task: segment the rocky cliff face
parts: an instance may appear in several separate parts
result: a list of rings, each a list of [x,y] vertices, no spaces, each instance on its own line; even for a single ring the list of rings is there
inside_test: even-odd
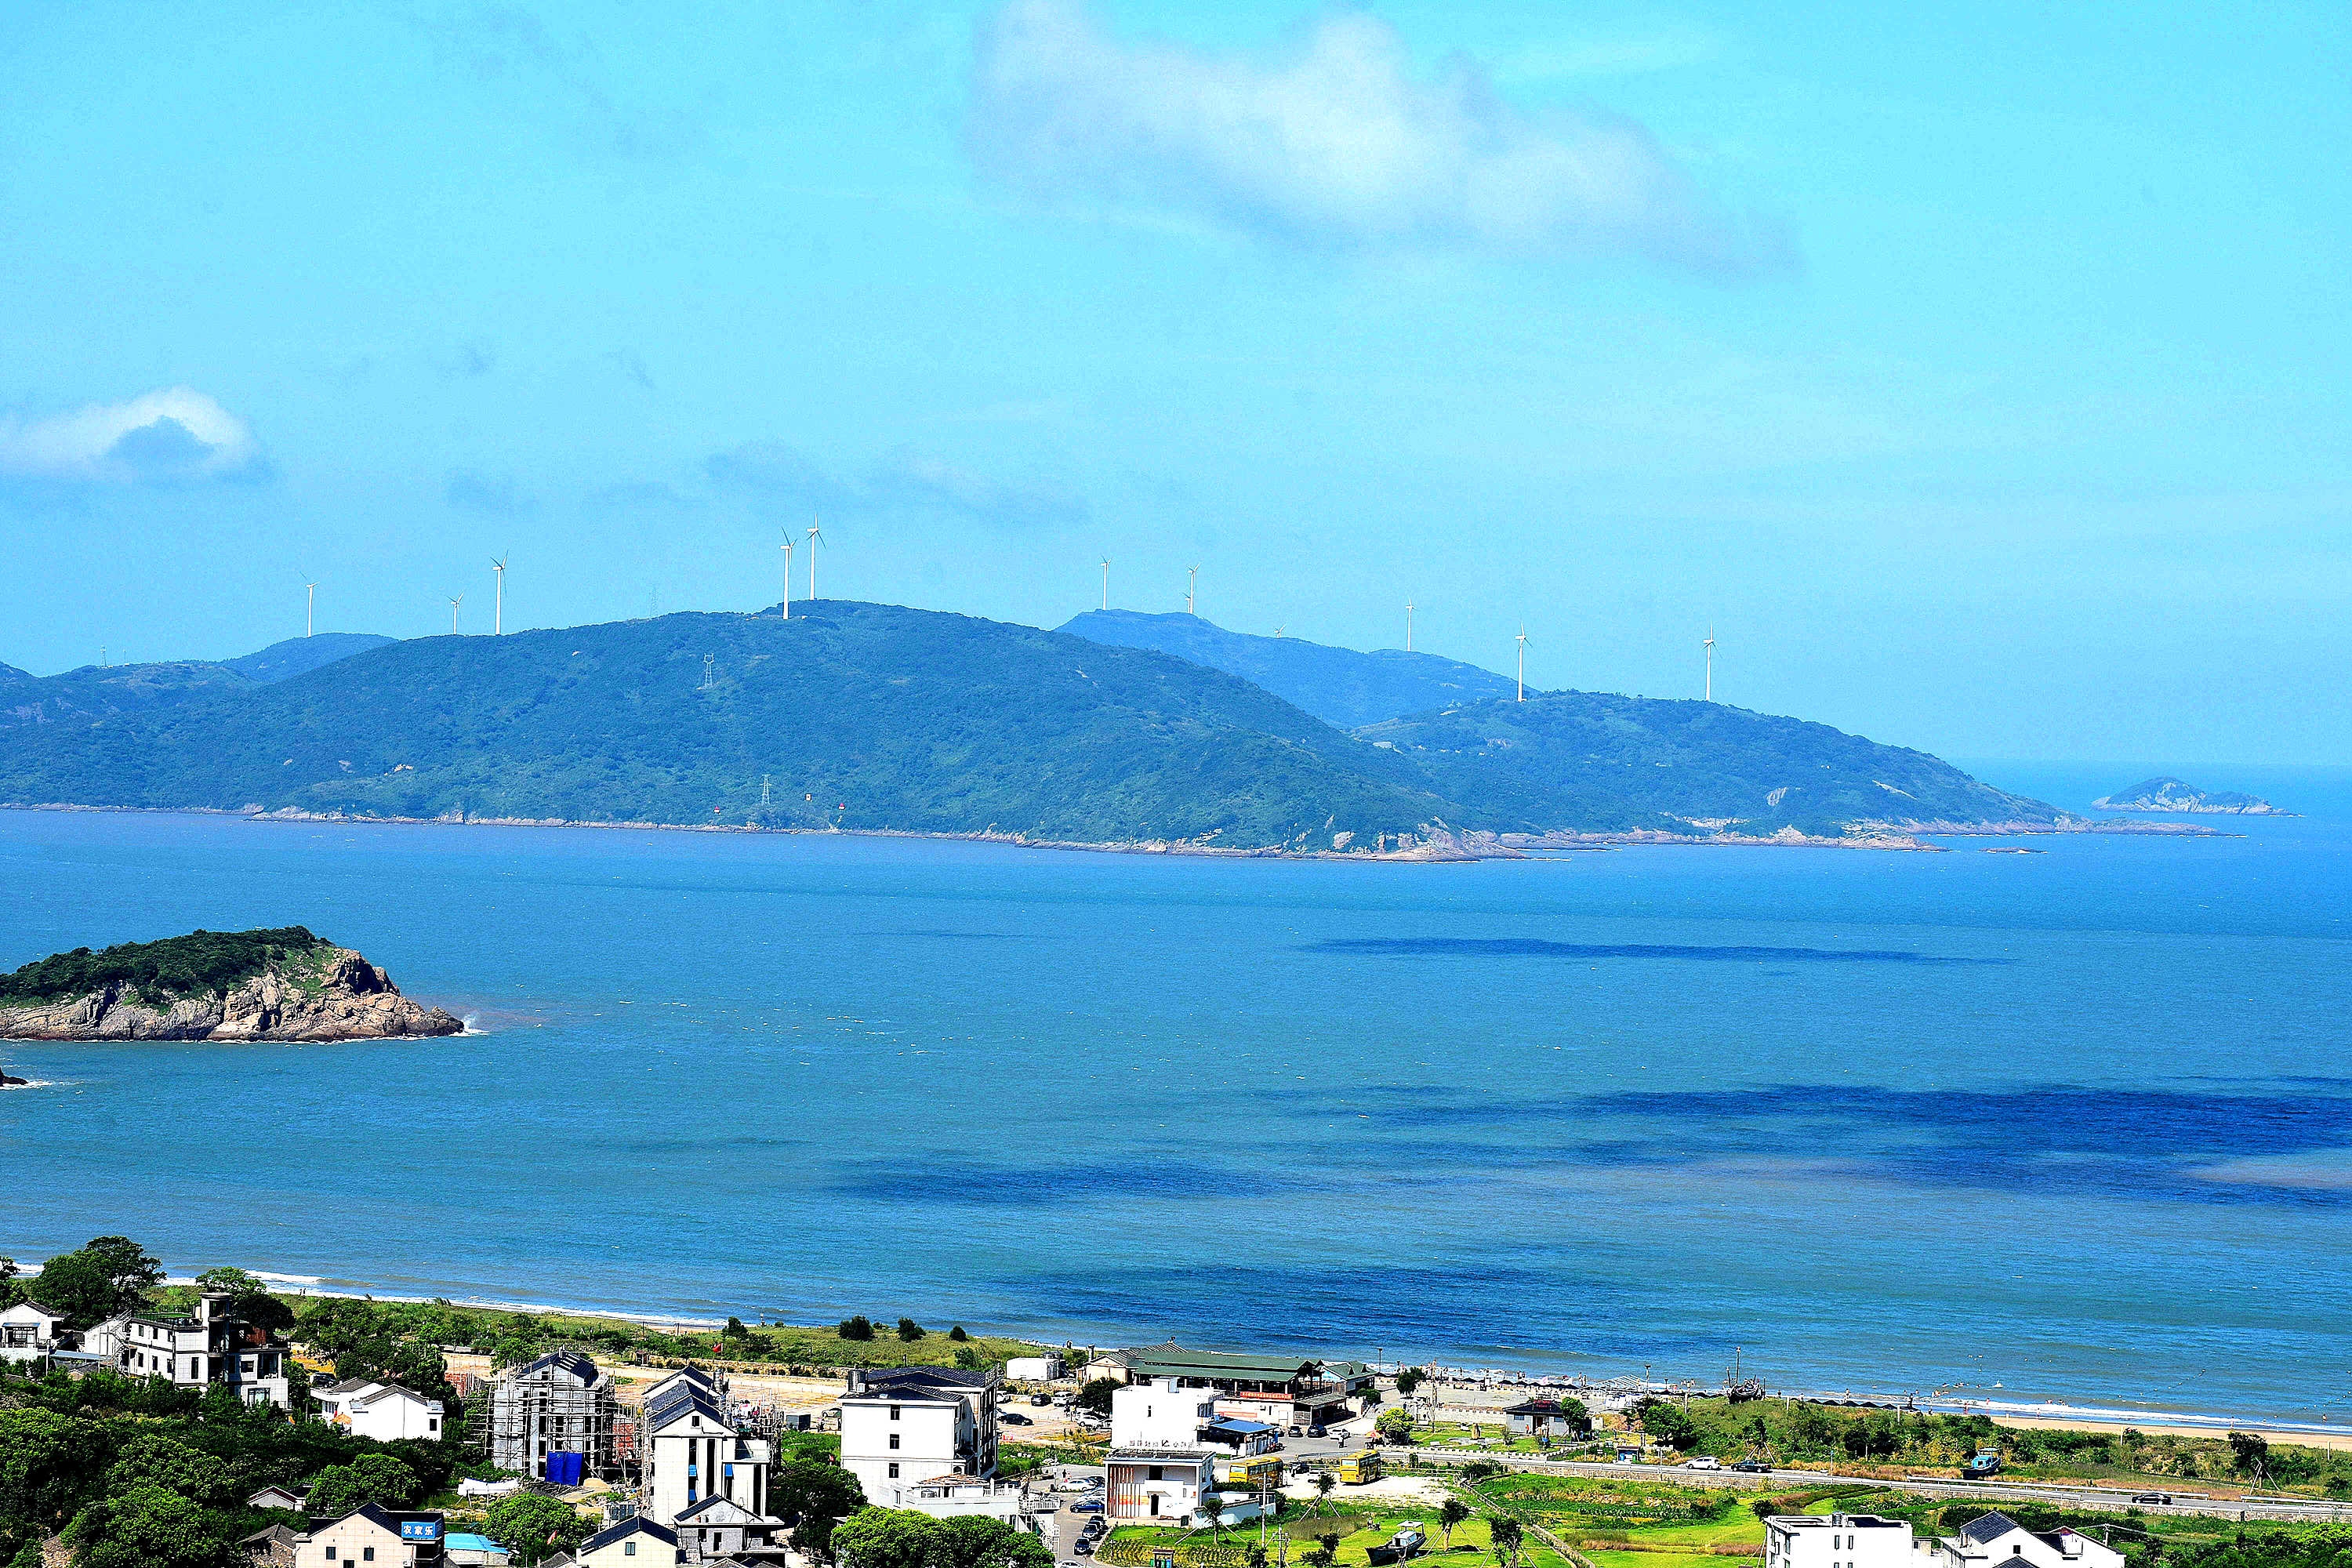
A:
[[[2291,816],[2263,799],[2239,792],[2202,792],[2176,778],[2166,777],[2147,781],[2093,802],[2095,809],[2168,814],[2201,814]]]
[[[440,1008],[423,1005],[402,995],[384,972],[349,949],[331,948],[323,964],[297,974],[273,966],[224,989],[158,1003],[142,1000],[126,984],[112,983],[79,996],[0,1007],[0,1038],[67,1040],[205,1040],[319,1041],[459,1034],[464,1023]]]

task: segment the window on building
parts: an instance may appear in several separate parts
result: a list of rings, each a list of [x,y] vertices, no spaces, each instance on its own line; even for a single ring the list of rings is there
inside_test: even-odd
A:
[[[887,1467],[887,1478],[895,1479],[899,1478],[899,1464],[896,1462],[890,1462]]]
[[[901,1408],[897,1405],[889,1406],[888,1418],[895,1421],[901,1418]]]
[[[1148,1479],[1154,1481],[1159,1481],[1164,1479],[1164,1468],[1160,1466],[1150,1466]]]
[[[635,1555],[636,1542],[633,1540],[624,1542],[624,1555]]]
[[[337,1560],[337,1548],[330,1543],[325,1550],[325,1556],[327,1561],[333,1562]]]
[[[362,1561],[373,1562],[375,1555],[375,1549],[372,1547],[365,1547],[362,1552]]]
[[[900,1447],[899,1434],[893,1433],[888,1436],[887,1444],[888,1449],[897,1450]]]

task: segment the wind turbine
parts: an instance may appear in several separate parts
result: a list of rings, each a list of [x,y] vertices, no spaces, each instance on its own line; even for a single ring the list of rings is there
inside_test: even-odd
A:
[[[464,595],[461,594],[448,600],[452,606],[452,634],[457,635],[458,628],[458,615]]]
[[[1194,601],[1198,565],[1188,567],[1187,608],[1186,612],[1189,616],[1194,614]]]
[[[793,548],[791,531],[788,527],[782,530],[782,618],[789,620],[791,574],[791,559]]]
[[[813,514],[813,523],[807,533],[809,554],[809,592],[807,597],[813,603],[816,598],[816,578],[817,547],[820,542],[821,531],[818,518]]]
[[[1101,563],[1103,576],[1103,584],[1102,609],[1106,611],[1109,608],[1109,576],[1110,562],[1107,559]]]
[[[1517,645],[1517,701],[1524,702],[1524,664],[1526,647],[1528,640],[1523,625],[1516,638]]]
[[[502,636],[503,584],[508,557],[504,556],[491,560],[496,574],[496,597],[494,603],[494,636]]]
[[[1407,620],[1404,647],[1404,650],[1408,652],[1412,651],[1413,603],[1409,599],[1406,605]]]
[[[314,625],[315,596],[316,582],[309,582],[305,584],[306,589],[306,638],[312,636]]]
[[[1703,644],[1706,657],[1706,672],[1705,700],[1712,702],[1712,659],[1716,641],[1711,624],[1708,634]]]

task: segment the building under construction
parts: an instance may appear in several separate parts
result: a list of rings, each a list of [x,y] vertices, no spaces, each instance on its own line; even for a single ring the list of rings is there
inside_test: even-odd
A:
[[[488,1459],[500,1469],[571,1486],[589,1477],[613,1475],[616,1467],[615,1427],[617,1406],[613,1379],[583,1352],[567,1349],[547,1353],[499,1377],[488,1393],[488,1423],[482,1445]]]

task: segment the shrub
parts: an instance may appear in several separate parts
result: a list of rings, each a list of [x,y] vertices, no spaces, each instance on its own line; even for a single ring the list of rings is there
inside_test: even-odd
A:
[[[842,1321],[837,1329],[838,1337],[845,1341],[865,1342],[872,1341],[875,1337],[875,1331],[871,1321],[861,1313]]]

